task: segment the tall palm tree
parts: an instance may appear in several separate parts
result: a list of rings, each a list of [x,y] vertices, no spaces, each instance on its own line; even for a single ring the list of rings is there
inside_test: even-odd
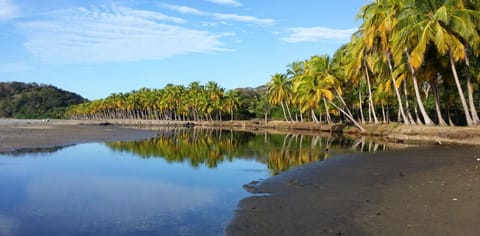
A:
[[[363,77],[366,82],[368,91],[369,110],[369,114],[373,115],[374,123],[379,123],[376,115],[375,108],[373,101],[372,85],[370,77],[371,72],[367,65],[367,61],[368,51],[365,45],[362,35],[363,33],[361,28],[352,38],[351,42],[349,43],[348,48],[351,54],[351,58],[350,62],[346,67],[346,72],[348,76],[352,79],[354,83],[359,83],[362,77]]]
[[[221,101],[224,95],[224,88],[220,87],[217,82],[212,81],[208,81],[205,87],[208,98],[210,101],[214,112],[217,112],[217,119],[221,120]]]
[[[285,120],[288,121],[286,110],[286,105],[288,107],[288,102],[291,98],[292,88],[292,83],[285,74],[277,73],[272,76],[270,82],[268,83],[268,87],[269,103],[276,105],[281,105]]]
[[[378,50],[382,51],[387,62],[390,73],[390,77],[397,99],[397,103],[402,120],[406,124],[410,123],[403,108],[403,104],[399,89],[401,84],[397,82],[393,72],[393,67],[390,42],[391,38],[391,33],[397,21],[398,11],[401,1],[385,0],[376,0],[362,7],[361,12],[361,16],[363,20],[362,28],[364,28],[364,33],[363,35],[367,49],[371,51]]]
[[[238,91],[234,90],[229,90],[225,95],[224,100],[224,104],[226,109],[231,115],[231,121],[235,120],[234,119],[234,111],[238,109],[240,106],[240,97]]]
[[[465,115],[466,120],[468,125],[473,125],[475,121],[472,118],[471,113],[464,96],[464,92],[456,68],[456,62],[465,59],[465,46],[459,36],[471,37],[473,33],[460,32],[456,27],[452,26],[453,22],[463,22],[459,19],[469,17],[456,15],[463,6],[463,1],[459,0],[426,0],[422,1],[414,1],[406,5],[399,17],[399,29],[396,42],[408,42],[408,46],[403,43],[398,43],[397,48],[404,51],[407,57],[414,79],[414,83],[416,83],[416,77],[415,73],[422,65],[425,59],[425,54],[430,44],[434,45],[439,55],[448,55],[452,71],[457,89]],[[420,106],[422,113],[424,113],[424,108]],[[417,94],[417,85],[415,88]],[[473,30],[468,27],[469,31]],[[474,16],[474,12],[470,12]]]

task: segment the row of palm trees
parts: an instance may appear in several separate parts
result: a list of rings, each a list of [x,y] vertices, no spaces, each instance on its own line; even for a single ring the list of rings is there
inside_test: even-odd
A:
[[[215,82],[211,81],[204,85],[197,82],[192,82],[188,86],[168,84],[163,89],[152,89],[144,88],[128,93],[114,93],[104,99],[100,99],[70,107],[66,114],[73,119],[134,119],[189,120],[195,121],[202,120],[221,120],[223,113],[229,113],[232,120],[234,119],[233,115],[240,103],[239,93],[234,90],[226,91]]]
[[[334,118],[351,122],[361,129],[361,124],[368,122],[377,123],[388,122],[395,112],[399,121],[405,124],[453,125],[451,110],[460,110],[464,117],[457,124],[477,125],[480,121],[475,104],[474,87],[479,86],[480,74],[480,62],[478,58],[480,51],[480,2],[475,0],[375,0],[363,6],[358,16],[362,20],[362,24],[349,43],[339,48],[333,57],[325,56],[314,56],[307,60],[291,63],[285,73],[274,74],[269,83],[269,102],[282,107],[284,119],[289,121],[306,120],[331,123]],[[427,107],[424,103],[433,104]]]
[[[113,94],[106,98],[71,107],[66,115],[76,119],[151,119],[174,120],[220,120],[228,113],[232,121],[235,115],[244,112],[259,117],[270,118],[279,112],[286,121],[309,121],[319,123],[348,122],[363,130],[362,123],[386,123],[395,119],[403,124],[450,125],[476,125],[480,123],[476,105],[480,95],[474,93],[475,88],[480,93],[480,9],[480,2],[476,0],[374,0],[362,7],[358,16],[362,23],[350,42],[338,49],[333,56],[317,55],[303,61],[292,62],[285,73],[274,74],[267,86],[267,92],[257,90],[249,102],[238,89],[228,91],[211,81],[204,85],[194,82],[187,86],[170,84],[161,89],[142,89],[124,94]]]

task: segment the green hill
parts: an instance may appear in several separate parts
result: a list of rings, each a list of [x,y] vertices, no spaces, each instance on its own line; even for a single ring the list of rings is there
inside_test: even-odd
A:
[[[44,118],[63,118],[66,107],[81,103],[88,101],[79,95],[71,92],[65,91],[53,86],[34,83],[8,82],[0,82],[0,118],[21,118],[25,119]]]

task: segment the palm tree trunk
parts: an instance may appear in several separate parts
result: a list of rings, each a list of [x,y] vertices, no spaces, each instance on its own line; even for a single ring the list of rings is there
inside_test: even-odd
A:
[[[286,105],[287,112],[291,121],[293,121],[292,115],[291,114],[290,109],[287,103],[285,101],[285,107]]]
[[[418,110],[418,103],[414,108],[415,115],[416,119],[416,123],[418,124],[422,124],[422,120],[420,118]]]
[[[391,78],[397,99],[398,104],[399,112],[402,118],[404,123],[408,125],[410,123],[405,113],[403,108],[403,104],[399,90],[396,85],[396,80],[393,73],[393,67],[391,61],[390,55],[387,55],[389,69],[390,71]]]
[[[289,121],[288,120],[285,109],[283,102],[281,102],[281,106],[283,111],[285,121]]]
[[[474,125],[478,125],[480,122],[480,120],[474,104],[473,91],[473,85],[471,79],[470,67],[469,58],[466,46],[465,48],[465,55],[466,68],[467,86],[467,90],[469,102],[470,112],[471,110],[471,115],[473,122]]]
[[[353,117],[353,116],[344,99],[343,100],[343,96],[340,93],[336,87],[335,90],[335,91],[338,97],[342,103],[345,108],[345,109],[349,114],[349,115]]]
[[[383,123],[386,124],[387,123],[386,120],[386,115],[385,111],[384,104],[381,104],[382,113],[383,119]]]
[[[328,106],[326,102],[326,100],[323,96],[322,100],[323,99],[324,104],[326,112],[326,117],[328,125],[329,124],[333,123],[332,122],[329,112]]]
[[[412,115],[410,109],[408,98],[408,94],[407,85],[406,83],[403,83],[403,90],[405,98],[405,106],[407,118],[409,119],[410,124],[416,124],[415,120],[414,120]]]
[[[434,125],[433,121],[431,119],[425,109],[424,105],[422,101],[421,95],[419,89],[416,75],[415,70],[411,65],[409,62],[408,65],[411,71],[412,75],[413,82],[415,93],[417,100],[418,107],[420,108],[420,111],[424,119],[425,125]],[[410,61],[410,55],[407,50],[405,50],[406,56],[407,54],[408,61]]]
[[[362,99],[361,90],[359,90],[359,109],[361,117],[361,123],[364,124],[365,124],[364,114],[363,112],[363,108]]]
[[[318,119],[317,118],[313,109],[311,109],[312,119],[315,123],[319,123]]]
[[[433,91],[435,107],[438,119],[438,122],[440,126],[447,126],[447,124],[443,118],[441,111],[439,94],[438,91],[438,77],[435,77],[432,83],[432,91]]]
[[[333,103],[334,102],[329,101],[329,103],[339,110],[341,112],[346,116],[348,117],[351,122],[352,120],[352,122],[355,126],[361,130],[361,132],[366,132],[366,130],[351,116],[342,109]]]
[[[456,69],[455,64],[451,50],[449,50],[449,56],[451,67],[456,85],[461,101],[464,111],[467,123],[468,126],[472,126],[474,124],[472,119],[471,116],[470,111],[467,105],[464,95],[463,90],[460,83]]]
[[[372,91],[371,86],[370,79],[368,71],[368,68],[366,64],[366,61],[364,61],[364,66],[367,83],[369,95],[369,99],[370,107],[374,120],[374,123],[376,124],[380,123],[379,122],[377,118],[373,101]]]

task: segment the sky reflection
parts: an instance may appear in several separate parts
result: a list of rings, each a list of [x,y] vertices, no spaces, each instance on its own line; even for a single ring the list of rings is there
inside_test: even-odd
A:
[[[242,186],[254,180],[264,179],[293,167],[330,158],[336,153],[349,152],[367,147],[372,150],[385,149],[362,140],[357,141],[324,137],[296,135],[259,135],[232,131],[179,129],[166,132],[154,139],[134,142],[113,142],[102,144],[85,144],[59,149],[45,150],[39,153],[26,152],[0,155],[0,235],[198,235],[223,235],[224,227],[229,223],[240,200],[250,195]]]
[[[248,195],[241,186],[253,179],[265,178],[269,174],[265,166],[254,161],[239,160],[220,164],[217,169],[201,168],[194,168],[183,163],[169,163],[162,159],[140,159],[135,154],[114,152],[102,144],[86,144],[67,148],[41,157],[37,154],[28,154],[13,157],[0,154],[0,235],[152,235],[222,235],[224,226],[228,223],[239,200]],[[246,169],[260,170],[253,173],[242,171]]]

